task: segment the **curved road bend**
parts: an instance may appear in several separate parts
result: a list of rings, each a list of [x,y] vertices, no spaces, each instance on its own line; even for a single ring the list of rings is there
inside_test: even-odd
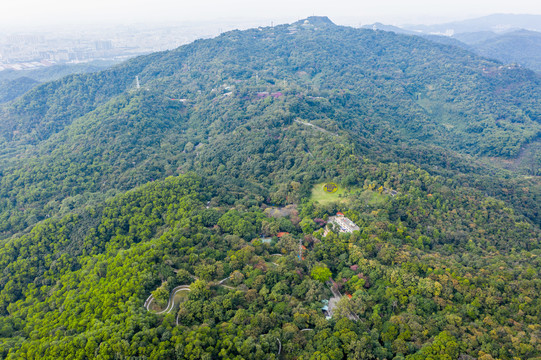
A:
[[[174,308],[174,298],[177,293],[181,291],[190,291],[190,289],[189,285],[182,285],[174,288],[171,293],[169,299],[167,306],[165,309],[159,312],[155,312],[155,314],[159,314],[168,313]],[[145,303],[145,308],[150,312],[149,307],[152,302],[154,298],[151,294],[150,296]]]

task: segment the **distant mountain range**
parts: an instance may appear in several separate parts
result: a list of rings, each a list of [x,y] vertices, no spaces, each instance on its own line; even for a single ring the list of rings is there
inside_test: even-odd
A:
[[[541,33],[532,31],[522,30],[518,30],[509,33],[499,34],[481,41],[469,44],[477,53],[483,56],[496,59],[505,63],[517,63],[541,73]]]
[[[485,31],[502,32],[518,29],[525,29],[535,31],[541,31],[541,15],[497,14],[466,20],[433,25],[407,25],[401,26],[405,29],[416,32],[436,34],[446,34],[451,35],[460,33]]]
[[[437,25],[406,25],[401,27],[377,23],[364,26],[369,29],[387,31],[403,34],[420,36],[436,42],[455,46],[472,51],[482,56],[498,60],[505,64],[515,63],[541,73],[541,15],[513,15],[497,14],[474,19]]]

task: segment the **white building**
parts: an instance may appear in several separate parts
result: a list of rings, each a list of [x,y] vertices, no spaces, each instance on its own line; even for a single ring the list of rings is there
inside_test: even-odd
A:
[[[331,216],[328,220],[328,224],[332,223],[338,226],[339,230],[339,232],[346,233],[351,233],[354,231],[358,231],[361,229],[354,223],[348,218],[343,215],[342,213],[339,213],[335,216]],[[325,230],[324,235],[325,236],[327,235],[329,231],[328,226]]]

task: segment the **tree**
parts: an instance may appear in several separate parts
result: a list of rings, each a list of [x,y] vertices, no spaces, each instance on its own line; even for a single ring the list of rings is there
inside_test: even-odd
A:
[[[286,252],[291,253],[298,253],[299,248],[299,244],[298,240],[294,238],[291,234],[286,234],[282,236],[277,244],[280,248],[284,249]]]
[[[311,274],[312,278],[323,283],[327,281],[331,276],[332,274],[330,270],[325,266],[317,266],[312,269]]]
[[[191,142],[187,142],[184,148],[184,151],[188,153],[192,152],[194,149],[195,148],[193,143]]]
[[[312,234],[314,231],[316,227],[316,225],[314,221],[310,218],[309,217],[305,217],[299,224],[304,234]]]
[[[169,298],[169,294],[163,285],[153,292],[152,293],[153,296],[157,304],[161,307],[163,307],[167,305]]]
[[[193,278],[191,274],[186,270],[184,269],[180,269],[176,274],[176,278],[178,283],[181,284],[189,284],[191,283]]]
[[[211,292],[209,288],[209,286],[207,282],[202,280],[197,280],[191,284],[190,287],[190,291],[191,289],[189,296],[191,299],[198,300],[204,300],[208,298],[210,296]]]
[[[261,226],[261,231],[264,236],[272,236],[278,233],[280,228],[278,223],[272,219],[268,219],[270,220],[263,220]]]
[[[418,353],[413,355],[407,356],[406,360],[429,359],[439,359],[448,360],[457,359],[459,355],[460,351],[460,347],[455,337],[450,334],[446,331],[444,331],[437,335],[432,343],[424,346]]]

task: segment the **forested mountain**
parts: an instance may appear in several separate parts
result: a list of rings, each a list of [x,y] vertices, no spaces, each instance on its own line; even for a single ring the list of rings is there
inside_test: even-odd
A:
[[[409,30],[396,26],[388,25],[380,23],[375,23],[368,25],[363,25],[362,28],[376,30],[380,30],[402,34],[419,36],[432,41],[438,43],[445,45],[451,45],[456,46],[465,50],[473,50],[468,46],[466,42],[462,42],[459,36],[455,37],[446,36],[442,35],[436,35],[428,33],[422,33]]]
[[[527,14],[493,14],[487,16],[459,21],[451,22],[442,24],[426,25],[407,25],[403,27],[407,30],[428,33],[442,33],[451,32],[456,34],[461,33],[487,31],[494,31],[498,32],[507,31],[515,29],[525,29],[535,31],[541,31],[541,15]]]
[[[364,27],[424,37],[436,42],[452,45],[474,52],[480,56],[501,61],[503,65],[518,64],[538,72],[541,70],[541,15],[523,15],[495,14],[490,16],[443,24],[431,25],[405,25],[401,27],[390,26],[377,23]]]
[[[164,52],[140,57],[98,73],[72,75],[40,85],[0,109],[0,358],[190,358],[381,359],[468,358],[491,359],[534,358],[541,356],[540,272],[541,198],[539,137],[541,132],[541,76],[522,67],[507,67],[464,50],[414,36],[337,26],[326,18],[312,17],[294,24],[232,32]],[[361,231],[323,234],[327,219],[340,211],[356,223]],[[341,191],[327,201],[316,194],[325,181],[337,183]],[[321,309],[327,300],[337,301],[332,317],[326,318]]]
[[[75,74],[92,72],[96,72],[112,66],[114,62],[102,61],[85,64],[55,65],[51,67],[20,71],[10,70],[6,70],[0,71],[0,103],[4,103],[12,100],[20,96],[41,83],[58,79],[70,74]]]
[[[541,32],[528,31],[524,30],[518,30],[507,33],[496,35],[485,40],[469,44],[477,53],[486,57],[496,59],[506,64],[516,63],[541,73]]]
[[[27,77],[23,76],[12,80],[0,80],[0,103],[5,103],[13,100],[39,84],[39,82]]]

